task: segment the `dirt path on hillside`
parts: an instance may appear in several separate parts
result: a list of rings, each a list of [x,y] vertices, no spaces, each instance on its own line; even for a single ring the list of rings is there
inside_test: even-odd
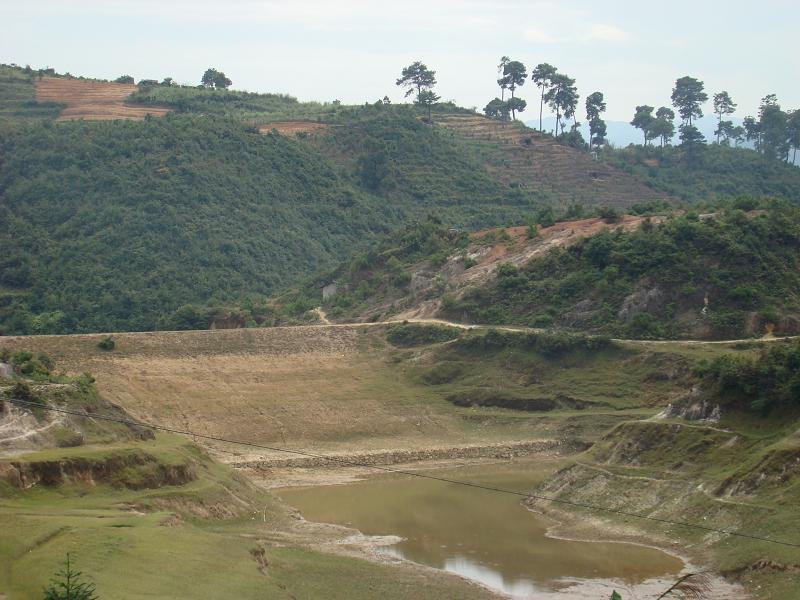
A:
[[[552,329],[537,328],[521,326],[475,324],[455,322],[437,318],[418,318],[412,317],[405,319],[396,319],[374,322],[332,323],[312,325],[286,326],[291,328],[298,327],[320,328],[325,327],[354,327],[363,328],[410,323],[437,325],[441,325],[466,330],[486,330],[490,329],[520,333],[553,333]],[[800,339],[800,335],[778,337],[773,335],[766,335],[760,338],[745,338],[721,340],[687,340],[681,339],[653,340],[622,338],[612,338],[613,342],[649,345],[677,344],[686,345],[702,345],[706,344],[719,345],[742,343],[767,343],[784,341],[796,339]]]

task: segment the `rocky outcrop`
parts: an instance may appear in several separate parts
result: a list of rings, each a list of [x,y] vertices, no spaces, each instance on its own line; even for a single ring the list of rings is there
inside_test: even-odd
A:
[[[681,399],[673,403],[668,404],[666,408],[655,417],[658,419],[682,419],[690,421],[701,421],[711,423],[718,423],[721,419],[721,412],[720,405],[709,401],[702,397],[701,389],[694,387],[691,392]]]
[[[663,303],[664,293],[656,286],[650,288],[646,286],[642,286],[624,299],[621,307],[617,314],[617,318],[622,321],[629,321],[639,314],[645,312],[652,312],[659,309]]]

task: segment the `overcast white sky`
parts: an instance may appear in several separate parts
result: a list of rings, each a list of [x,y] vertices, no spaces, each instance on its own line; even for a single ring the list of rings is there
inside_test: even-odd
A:
[[[537,1],[378,1],[342,0],[337,2],[250,0],[0,0],[3,35],[0,39],[0,62],[46,66],[89,77],[114,78],[126,72],[138,79],[171,76],[183,83],[196,83],[209,65],[225,71],[239,90],[288,93],[304,100],[340,100],[346,103],[373,101],[386,95],[399,102],[403,93],[393,84],[403,66],[420,59],[437,72],[439,94],[462,105],[482,107],[499,92],[495,84],[497,62],[505,54],[529,67],[547,61],[576,79],[582,98],[598,89],[606,94],[609,119],[630,120],[636,104],[668,105],[674,79],[688,74],[704,80],[709,94],[726,88],[740,106],[736,116],[754,113],[762,95],[775,92],[784,108],[800,108],[800,54],[797,42],[800,31],[800,3],[781,0],[741,1]],[[518,94],[530,102],[528,119],[534,118],[537,91],[530,80]]]

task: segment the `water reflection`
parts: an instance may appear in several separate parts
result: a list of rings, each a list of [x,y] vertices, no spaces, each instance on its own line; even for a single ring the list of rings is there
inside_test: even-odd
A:
[[[369,535],[398,535],[405,540],[383,550],[389,554],[462,575],[518,598],[529,598],[539,593],[563,588],[565,583],[591,579],[614,579],[631,585],[653,578],[677,573],[683,566],[681,561],[657,550],[625,544],[577,542],[546,537],[548,523],[521,506],[517,497],[407,476],[377,476],[366,481],[353,484],[281,491],[281,495],[309,520],[342,524],[354,527]],[[436,474],[517,490],[529,490],[554,468],[553,464],[529,461],[467,468]]]

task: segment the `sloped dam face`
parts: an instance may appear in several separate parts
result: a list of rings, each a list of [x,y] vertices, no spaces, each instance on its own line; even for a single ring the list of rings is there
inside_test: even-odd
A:
[[[280,490],[280,495],[289,504],[297,508],[307,520],[339,524],[355,528],[368,535],[393,535],[402,537],[403,541],[383,549],[386,553],[464,576],[516,598],[593,598],[610,597],[612,589],[659,588],[674,578],[684,566],[681,560],[656,549],[623,543],[570,541],[547,537],[546,532],[551,523],[524,508],[516,496],[402,475],[379,475],[364,481],[343,485]],[[527,492],[554,467],[526,461],[429,472],[434,475]]]

